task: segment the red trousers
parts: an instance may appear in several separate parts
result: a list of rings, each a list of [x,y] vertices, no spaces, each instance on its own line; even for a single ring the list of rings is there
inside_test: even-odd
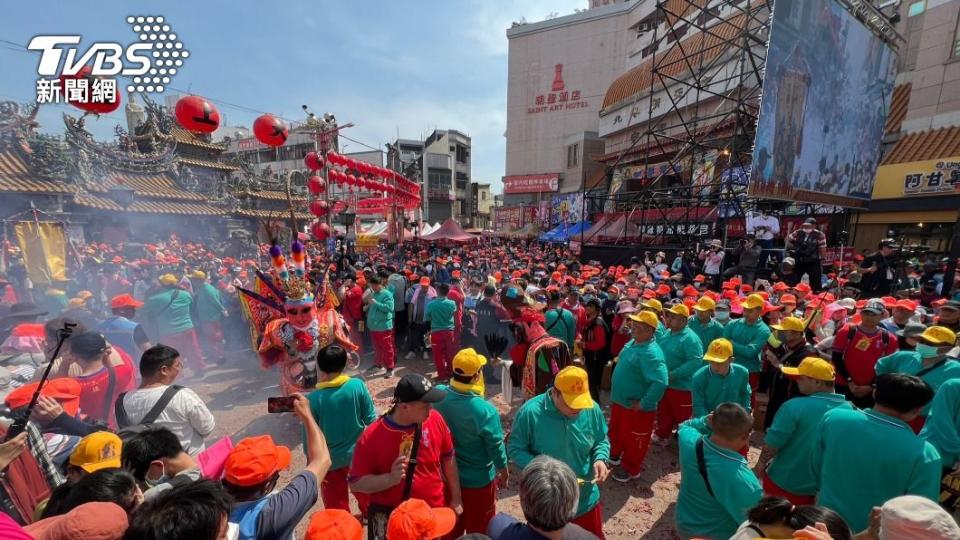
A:
[[[649,446],[656,416],[656,411],[641,411],[629,409],[614,403],[611,408],[611,417],[609,427],[609,436],[611,444],[611,457],[620,456],[622,468],[631,475],[640,474]]]
[[[777,485],[764,473],[762,482],[763,492],[767,495],[785,498],[795,505],[811,505],[815,504],[815,496],[811,495],[800,495],[794,494],[783,489]]]
[[[438,374],[438,378],[446,379],[451,376],[451,366],[452,358],[458,352],[454,350],[454,341],[455,335],[453,330],[433,330],[430,336],[433,358]]]
[[[749,383],[751,391],[751,410],[756,410],[756,402],[757,390],[759,386],[760,376],[760,372],[749,373]]]
[[[463,512],[459,518],[457,525],[451,533],[455,539],[465,534],[476,533],[486,534],[489,523],[496,513],[497,484],[495,480],[488,485],[478,488],[461,487],[461,491]]]
[[[919,434],[925,424],[926,417],[918,415],[911,421],[907,423],[913,430],[915,434]]]
[[[683,422],[690,419],[692,412],[692,395],[690,391],[674,389],[668,388],[665,393],[657,408],[656,433],[661,439],[665,439],[671,436],[673,430]]]
[[[594,508],[570,521],[579,526],[592,533],[602,540],[605,539],[602,528],[603,524],[603,519],[602,504],[598,502]]]
[[[185,364],[189,365],[193,369],[198,371],[206,368],[207,366],[203,359],[195,329],[192,328],[185,331],[161,336],[159,342],[162,344],[167,345],[177,350]]]
[[[370,333],[375,355],[375,365],[381,366],[390,369],[395,368],[395,349],[393,329],[382,331],[371,331]]]
[[[363,353],[362,349],[363,343],[363,339],[362,334],[359,330],[359,321],[347,321],[347,322],[350,329],[349,334],[349,338],[352,343],[358,346],[357,353],[362,355]]]
[[[350,512],[349,501],[348,477],[349,467],[342,467],[340,469],[329,471],[321,483],[321,496],[325,509],[340,509]],[[367,509],[369,502],[369,494],[354,493],[354,496],[357,500],[361,514],[366,514]]]
[[[199,328],[205,350],[208,352],[207,359],[217,361],[224,358],[223,333],[222,324],[220,320],[216,321],[201,323]]]

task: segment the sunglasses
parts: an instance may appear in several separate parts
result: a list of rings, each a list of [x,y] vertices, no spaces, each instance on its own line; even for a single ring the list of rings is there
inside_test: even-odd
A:
[[[287,309],[287,314],[292,316],[303,315],[307,314],[311,311],[309,307],[306,307],[299,310],[295,309]]]

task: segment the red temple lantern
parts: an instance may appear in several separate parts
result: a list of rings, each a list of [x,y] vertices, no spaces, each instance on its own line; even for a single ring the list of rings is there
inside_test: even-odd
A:
[[[325,189],[325,183],[323,179],[319,176],[311,176],[308,180],[307,185],[309,192],[314,195],[318,195],[323,193]]]
[[[328,205],[326,201],[318,200],[310,203],[309,209],[312,214],[318,217],[321,217],[327,214],[328,209]]]
[[[254,123],[253,128],[254,134],[258,141],[268,146],[275,147],[282,146],[286,142],[288,135],[288,127],[284,122],[275,116],[270,114],[264,114],[257,118]]]
[[[193,95],[184,97],[178,100],[175,106],[175,116],[181,127],[191,132],[200,133],[213,133],[219,126],[221,121],[219,112],[209,101],[202,97]]]
[[[320,170],[324,165],[324,161],[323,157],[319,155],[315,152],[308,152],[304,158],[304,163],[310,170],[315,171]]]
[[[330,226],[326,223],[318,221],[315,221],[311,226],[311,231],[316,239],[320,241],[324,241],[330,236],[331,232]]]

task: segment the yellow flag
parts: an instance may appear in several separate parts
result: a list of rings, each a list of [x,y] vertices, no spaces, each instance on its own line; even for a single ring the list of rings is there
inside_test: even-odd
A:
[[[66,239],[63,225],[57,222],[42,222],[25,221],[16,223],[14,228],[17,239],[30,280],[35,284],[50,284],[53,280],[66,280]]]

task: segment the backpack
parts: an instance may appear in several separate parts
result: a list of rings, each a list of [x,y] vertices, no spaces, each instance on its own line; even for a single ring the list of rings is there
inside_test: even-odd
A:
[[[117,435],[125,442],[151,426],[165,409],[173,398],[184,387],[177,385],[171,385],[164,392],[153,406],[138,424],[134,424],[129,418],[123,406],[123,402],[126,392],[120,394],[117,398],[114,405],[115,416],[118,428]]]

